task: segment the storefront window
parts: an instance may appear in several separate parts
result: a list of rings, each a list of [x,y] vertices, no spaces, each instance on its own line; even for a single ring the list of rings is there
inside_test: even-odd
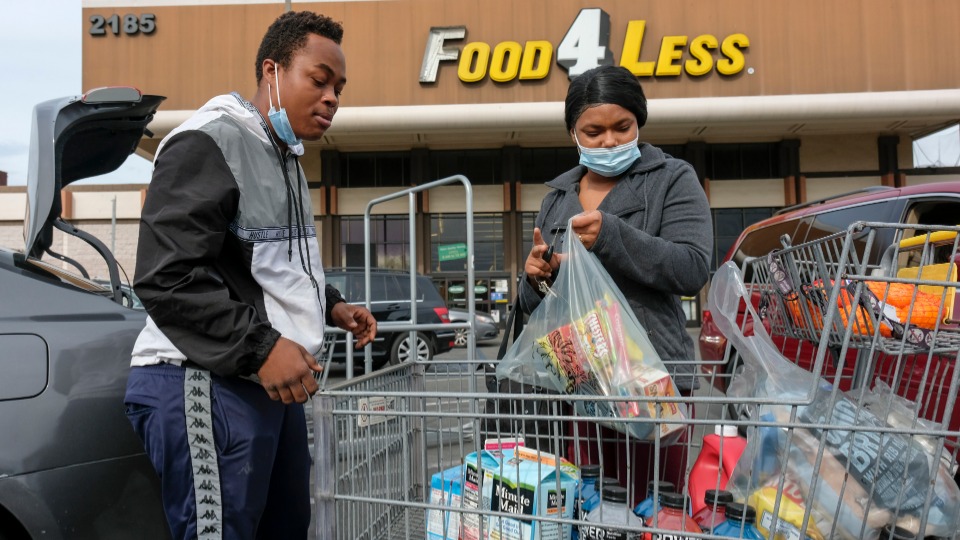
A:
[[[713,144],[706,146],[707,164],[706,176],[712,180],[768,179],[780,177],[779,170],[778,143],[732,143],[730,144]]]
[[[563,173],[571,169],[578,164],[579,156],[576,148],[572,143],[569,147],[551,148],[525,148],[521,150],[519,162],[520,170],[520,182],[525,183],[543,183],[551,180]]]
[[[466,239],[466,219],[464,214],[433,214],[431,218],[431,259],[433,272],[465,272],[467,268]],[[479,272],[496,272],[505,270],[503,232],[503,218],[501,214],[474,215],[474,269]]]
[[[410,268],[409,253],[409,219],[405,216],[372,216],[371,221],[371,258],[373,267],[406,270]],[[344,267],[364,267],[364,221],[362,216],[343,216],[341,220],[341,259]]]
[[[521,251],[518,255],[519,266],[521,271],[523,270],[524,261],[532,249],[533,245],[533,231],[535,227],[535,221],[538,214],[536,213],[521,213],[522,229],[522,234]]]
[[[342,172],[342,187],[348,188],[367,187],[398,187],[410,185],[409,173],[410,169],[410,154],[406,152],[358,152],[342,154],[341,162]]]
[[[434,180],[456,175],[463,175],[474,185],[493,185],[502,183],[502,151],[498,150],[470,150],[430,151],[430,179]]]

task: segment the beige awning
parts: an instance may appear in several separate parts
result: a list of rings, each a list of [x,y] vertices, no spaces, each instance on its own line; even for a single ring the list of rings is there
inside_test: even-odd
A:
[[[648,125],[642,131],[642,139],[664,143],[689,141],[724,142],[797,138],[808,135],[873,133],[880,134],[900,134],[914,139],[960,120],[960,89],[891,92],[670,99],[650,100]],[[333,125],[318,145],[348,151],[422,147],[441,148],[490,147],[506,145],[541,146],[569,144],[563,125],[563,102],[466,104],[417,106],[345,107],[338,112]],[[160,139],[191,115],[192,111],[161,111],[149,127],[156,137],[141,144],[141,152],[150,155]]]

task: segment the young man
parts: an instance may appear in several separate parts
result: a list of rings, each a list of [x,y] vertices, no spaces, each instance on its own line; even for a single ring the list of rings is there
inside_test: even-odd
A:
[[[174,538],[306,538],[310,520],[309,489],[310,467],[303,403],[319,388],[313,374],[322,371],[315,357],[322,347],[324,322],[352,331],[359,349],[375,337],[376,321],[366,309],[348,304],[334,288],[325,286],[308,187],[296,157],[303,153],[302,140],[318,140],[332,123],[346,79],[341,25],[312,12],[288,12],[268,28],[259,48],[256,69],[258,91],[249,103],[236,93],[215,97],[162,141],[142,214],[135,285],[150,317],[134,348],[126,398],[128,415],[161,479],[163,504]]]

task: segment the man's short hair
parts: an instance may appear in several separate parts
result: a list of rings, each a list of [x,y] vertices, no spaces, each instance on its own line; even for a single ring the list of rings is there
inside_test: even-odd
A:
[[[285,68],[289,66],[294,53],[305,45],[310,34],[316,34],[341,44],[343,33],[342,25],[328,17],[309,11],[291,12],[285,13],[276,19],[267,30],[261,42],[256,59],[256,79],[258,86],[263,76],[262,67],[263,61],[268,58],[272,59]]]

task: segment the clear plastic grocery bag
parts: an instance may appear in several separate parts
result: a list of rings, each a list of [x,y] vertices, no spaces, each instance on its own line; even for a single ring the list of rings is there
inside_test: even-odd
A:
[[[676,401],[661,401],[661,397],[676,398],[679,394],[673,380],[623,295],[595,255],[589,253],[576,236],[571,235],[568,252],[563,255],[557,279],[530,317],[529,321],[497,367],[497,377],[570,395],[620,397],[624,400],[572,400],[578,416],[602,417],[601,424],[639,439],[652,440],[659,436],[664,443],[671,442],[682,433],[682,422],[686,417],[684,404]],[[623,419],[649,419],[645,421],[617,421]]]
[[[895,401],[881,385],[847,392],[835,391],[830,383],[790,362],[778,351],[755,310],[739,269],[730,262],[718,269],[711,284],[709,307],[719,328],[743,358],[744,368],[727,389],[728,398],[764,398],[772,401],[753,411],[759,421],[747,429],[748,443],[727,488],[757,509],[758,527],[776,521],[776,530],[789,536],[803,527],[810,538],[838,538],[877,539],[881,528],[892,525],[918,533],[923,521],[926,534],[940,534],[956,530],[960,505],[960,492],[935,450],[922,444],[930,440],[896,431],[903,426],[936,431],[929,422],[917,420],[915,413],[902,404],[894,415]],[[754,335],[746,336],[738,322],[738,310],[742,307],[752,327]],[[793,429],[776,425],[793,425]]]

